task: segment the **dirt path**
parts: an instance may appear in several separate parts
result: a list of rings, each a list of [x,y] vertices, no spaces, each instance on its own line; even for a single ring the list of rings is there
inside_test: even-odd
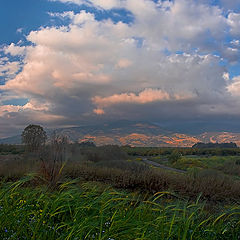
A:
[[[142,158],[142,161],[145,163],[149,165],[153,165],[152,166],[167,170],[168,170],[180,173],[186,173],[186,171],[182,170],[169,167],[166,166],[155,162],[151,161],[146,158]]]

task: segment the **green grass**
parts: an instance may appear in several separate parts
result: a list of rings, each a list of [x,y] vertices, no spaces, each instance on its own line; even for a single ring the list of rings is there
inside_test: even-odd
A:
[[[191,156],[185,155],[187,156],[183,156],[178,160],[176,162],[172,163],[168,160],[166,156],[158,156],[150,158],[151,160],[164,165],[183,170],[188,170],[197,169],[201,170],[205,169],[216,170],[225,174],[230,175],[237,177],[240,177],[240,164],[236,164],[236,162],[240,160],[240,156],[207,156],[209,157],[203,156]]]
[[[0,205],[0,239],[44,239],[49,240],[54,239],[81,239],[116,240],[141,239],[152,240],[167,239],[172,240],[207,239],[223,239],[240,240],[240,209],[239,205],[240,197],[239,182],[221,172],[232,175],[237,173],[239,165],[235,165],[236,157],[219,157],[184,156],[175,163],[181,167],[193,169],[193,171],[181,174],[161,169],[152,169],[135,159],[139,156],[132,156],[129,162],[124,154],[123,160],[112,160],[112,154],[105,160],[105,147],[102,155],[90,155],[92,161],[82,162],[77,152],[74,160],[67,162],[59,178],[63,183],[53,190],[43,185],[44,175],[39,161],[32,155],[23,154],[19,156],[11,155],[1,157],[5,161],[0,161]],[[166,157],[169,155],[162,155],[163,157],[154,156],[156,161],[162,161],[167,164]],[[31,172],[35,172],[37,177],[33,179],[29,177],[24,179],[22,177]],[[194,171],[196,167],[211,170]],[[65,179],[73,179],[72,182],[65,182]],[[201,201],[196,200],[201,192]],[[210,171],[215,168],[219,171]],[[205,201],[205,205],[201,202]]]
[[[202,204],[183,201],[179,201],[172,197],[170,193],[158,193],[148,199],[140,194],[121,191],[95,183],[78,184],[75,180],[75,184],[66,182],[60,185],[59,189],[49,193],[44,186],[34,187],[30,187],[29,179],[24,179],[14,183],[2,183],[0,190],[0,239],[7,239],[82,239],[114,240],[143,239],[150,240],[169,239],[205,239],[217,240],[224,239],[239,240],[240,236],[240,224],[239,220],[240,208],[239,206],[229,208],[215,215],[207,213]]]
[[[171,165],[174,167],[186,170],[190,168],[194,168],[211,169],[215,169],[219,166],[223,165],[224,163],[224,162],[228,161],[229,157],[213,156],[205,158],[203,157],[198,157],[200,158],[193,157],[195,158],[183,156],[182,158],[173,164]]]

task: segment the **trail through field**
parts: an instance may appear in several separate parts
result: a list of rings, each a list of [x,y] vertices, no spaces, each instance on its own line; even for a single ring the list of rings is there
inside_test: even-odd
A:
[[[147,164],[150,165],[154,166],[155,167],[163,169],[172,171],[180,173],[186,173],[186,171],[174,168],[169,167],[155,162],[151,161],[146,158],[142,158],[142,161]]]

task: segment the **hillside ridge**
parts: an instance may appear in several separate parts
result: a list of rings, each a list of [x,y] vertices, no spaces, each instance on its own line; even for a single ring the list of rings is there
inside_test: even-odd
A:
[[[187,134],[179,132],[175,132],[161,127],[156,124],[142,121],[129,121],[125,120],[123,121],[119,121],[95,125],[91,125],[75,127],[61,128],[55,130],[57,134],[62,134],[68,136],[69,140],[73,142],[93,141],[97,145],[115,144],[120,145],[127,145],[143,147],[145,146],[160,147],[190,147],[199,142],[208,143],[208,142],[217,143],[222,143],[233,142],[240,146],[240,133],[226,132],[204,132],[200,134]],[[0,144],[21,144],[21,136],[19,135],[7,138],[0,139]],[[48,130],[48,135],[52,134],[53,130]]]

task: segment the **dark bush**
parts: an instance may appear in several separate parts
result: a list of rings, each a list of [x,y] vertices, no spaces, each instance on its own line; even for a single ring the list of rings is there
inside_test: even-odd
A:
[[[240,159],[236,160],[235,164],[238,165],[240,165]]]
[[[128,157],[127,153],[122,150],[119,146],[115,145],[105,145],[107,146],[96,147],[92,148],[94,147],[87,148],[85,147],[80,150],[81,152],[81,153],[86,161],[98,162],[103,161],[108,161],[123,160],[128,158]]]

